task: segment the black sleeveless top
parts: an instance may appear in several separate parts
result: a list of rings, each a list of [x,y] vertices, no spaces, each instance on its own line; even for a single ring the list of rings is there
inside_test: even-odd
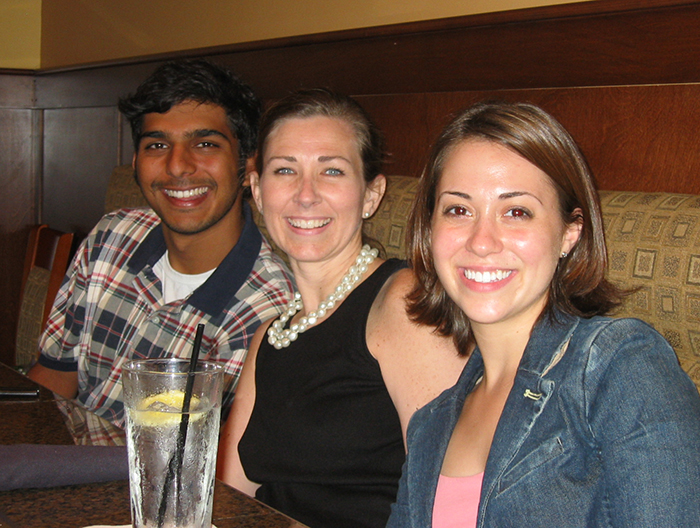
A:
[[[249,479],[262,484],[255,495],[258,499],[312,528],[332,528],[385,527],[397,490],[405,455],[399,418],[383,381],[379,365],[368,350],[365,338],[367,318],[373,301],[388,278],[406,264],[392,258],[384,263],[349,295],[329,318],[304,332],[287,348],[277,350],[265,340],[260,346],[256,362],[256,400],[248,426],[238,446],[241,462]]]

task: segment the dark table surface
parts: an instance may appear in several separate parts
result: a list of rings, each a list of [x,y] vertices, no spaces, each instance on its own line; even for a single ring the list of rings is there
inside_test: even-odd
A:
[[[118,481],[46,488],[23,489],[0,492],[0,528],[81,528],[94,525],[128,525],[131,521],[130,514],[128,481]],[[124,434],[120,429],[66,400],[57,399],[51,391],[40,388],[37,395],[18,397],[0,396],[0,444],[101,445],[124,445]],[[305,528],[300,524],[217,480],[215,487],[213,514],[213,522],[217,528]],[[0,388],[10,387],[33,389],[39,386],[10,367],[0,364]]]

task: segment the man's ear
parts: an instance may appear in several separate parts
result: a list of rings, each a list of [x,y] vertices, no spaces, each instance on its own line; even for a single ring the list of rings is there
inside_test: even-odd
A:
[[[244,188],[250,186],[250,174],[256,170],[255,156],[250,156],[252,157],[247,158],[245,164],[245,172],[241,183]]]
[[[386,191],[386,177],[382,174],[378,174],[367,186],[365,193],[365,201],[363,209],[363,217],[367,218],[373,215],[377,210]]]
[[[135,181],[140,188],[140,184],[138,178],[138,174],[136,169],[137,153],[135,152],[132,157],[132,164],[131,164],[133,171],[133,176]]]
[[[253,170],[247,172],[247,179],[249,183],[254,201],[258,211],[262,214],[263,211],[262,206],[262,202],[260,194],[259,177],[257,171]]]

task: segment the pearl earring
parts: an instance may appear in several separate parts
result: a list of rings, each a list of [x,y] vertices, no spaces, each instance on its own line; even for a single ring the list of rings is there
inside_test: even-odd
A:
[[[363,215],[364,218],[368,218],[370,217],[370,213],[368,212],[364,212]]]

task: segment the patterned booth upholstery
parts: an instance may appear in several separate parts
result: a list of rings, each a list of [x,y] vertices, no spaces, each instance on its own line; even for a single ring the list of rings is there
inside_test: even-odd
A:
[[[674,347],[681,365],[700,389],[700,196],[676,194],[610,191],[602,191],[601,196],[610,262],[609,277],[622,286],[639,288],[638,292],[628,298],[624,306],[614,315],[640,318],[654,326]],[[418,183],[416,177],[390,176],[388,180],[387,193],[379,209],[371,219],[365,221],[365,233],[382,244],[388,257],[406,258],[406,223]],[[130,189],[125,195],[131,206],[144,203],[138,188],[134,183],[130,167],[117,167],[114,174],[126,179],[125,187]],[[255,212],[255,218],[262,231],[266,233],[261,216]]]
[[[639,318],[653,325],[673,346],[684,369],[700,389],[700,196],[679,194],[603,191],[601,195],[609,256],[609,277],[622,285],[639,289],[615,315]]]

